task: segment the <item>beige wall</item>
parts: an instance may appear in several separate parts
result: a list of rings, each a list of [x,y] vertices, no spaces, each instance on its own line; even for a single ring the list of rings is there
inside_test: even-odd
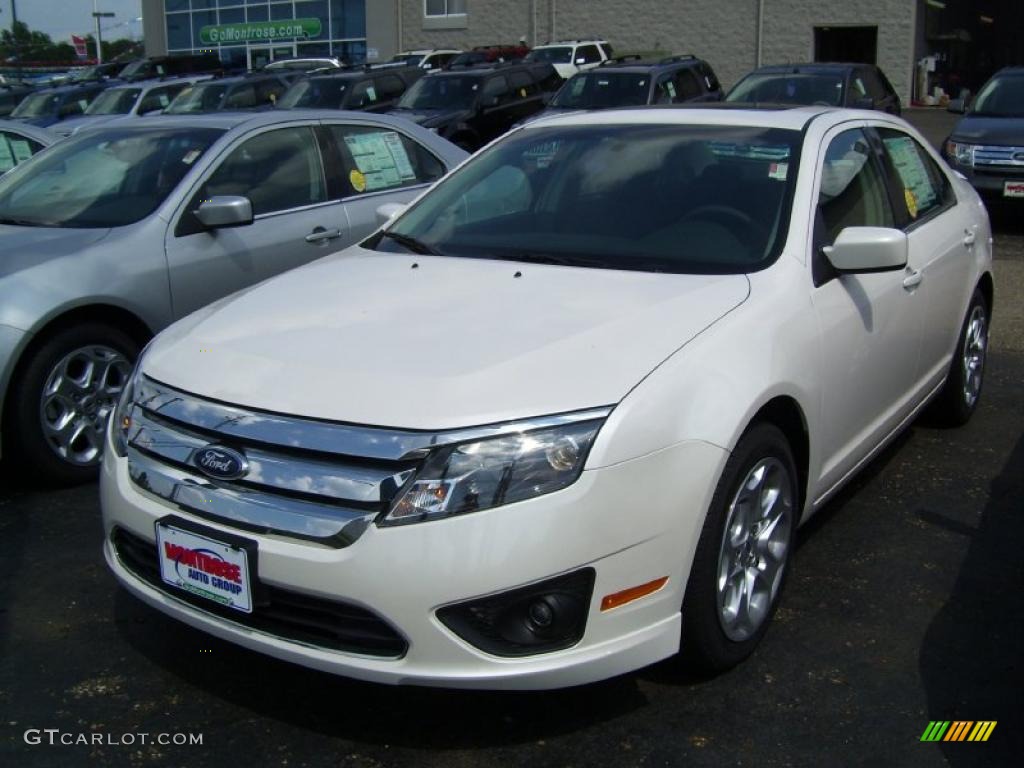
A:
[[[424,0],[400,0],[403,33],[401,44],[402,49],[442,47],[467,48],[485,43],[514,43],[523,35],[532,44],[560,38],[604,37],[619,51],[638,50],[692,53],[709,61],[726,87],[756,66],[759,0],[467,0],[468,16],[440,30],[435,22],[424,18]],[[906,103],[909,99],[916,24],[914,1],[900,0],[760,0],[764,3],[763,64],[809,61],[813,59],[814,26],[878,25],[878,62]]]

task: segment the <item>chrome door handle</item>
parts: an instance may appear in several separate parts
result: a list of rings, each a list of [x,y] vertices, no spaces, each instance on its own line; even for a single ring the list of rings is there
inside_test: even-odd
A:
[[[321,227],[316,227],[312,232],[305,237],[305,241],[309,243],[316,243],[326,241],[340,237],[342,233],[339,229],[325,229]]]
[[[976,237],[976,231],[969,229],[965,229],[965,235],[962,242],[963,242],[964,246],[970,247],[975,243]]]
[[[905,276],[902,283],[904,288],[909,290],[914,288],[920,284],[923,278],[922,270],[914,270]]]

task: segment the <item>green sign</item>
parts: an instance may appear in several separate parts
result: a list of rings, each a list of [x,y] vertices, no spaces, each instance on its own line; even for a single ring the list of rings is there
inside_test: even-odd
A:
[[[203,44],[231,44],[251,42],[272,42],[278,40],[301,38],[316,38],[322,31],[321,21],[316,18],[299,18],[301,19],[258,22],[253,22],[203,26],[200,30],[200,39]]]

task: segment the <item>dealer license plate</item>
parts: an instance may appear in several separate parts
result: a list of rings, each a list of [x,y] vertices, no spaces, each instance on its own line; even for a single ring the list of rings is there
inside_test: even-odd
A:
[[[246,613],[252,613],[252,592],[247,550],[166,523],[158,522],[156,528],[158,555],[162,579],[168,584],[219,604]]]
[[[1004,197],[1024,198],[1024,181],[1006,181],[1004,184]]]

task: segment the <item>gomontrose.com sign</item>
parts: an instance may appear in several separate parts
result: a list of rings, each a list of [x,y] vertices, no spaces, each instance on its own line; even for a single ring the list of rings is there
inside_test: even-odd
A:
[[[230,43],[242,43],[254,41],[268,41],[281,39],[312,38],[319,35],[322,28],[321,21],[316,18],[299,18],[301,19],[260,22],[252,22],[205,26],[200,29],[200,41],[205,44]]]

